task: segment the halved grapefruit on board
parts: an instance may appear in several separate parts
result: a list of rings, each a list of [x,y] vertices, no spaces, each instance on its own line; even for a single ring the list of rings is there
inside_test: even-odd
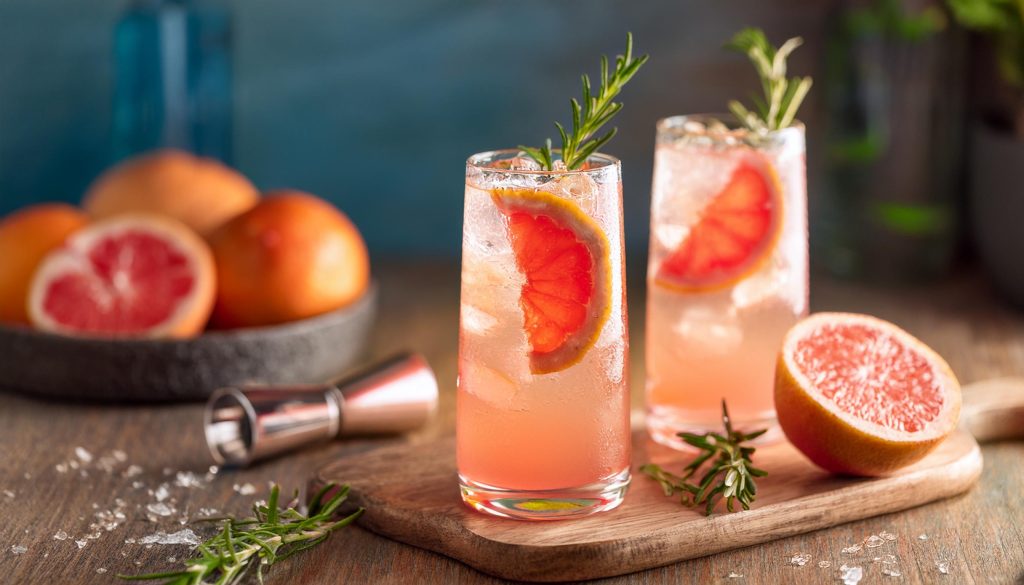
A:
[[[39,329],[63,334],[111,337],[190,337],[202,331],[212,310],[216,281],[212,256],[206,244],[191,229],[176,221],[150,214],[126,214],[95,223],[75,233],[64,245],[47,256],[34,275],[29,298],[29,312],[32,323]]]
[[[520,294],[520,306],[523,312],[525,329],[530,347],[530,366],[533,374],[546,374],[563,370],[579,362],[597,340],[610,313],[611,275],[608,240],[598,224],[573,203],[547,192],[524,189],[497,189],[492,192],[492,199],[507,219],[507,227],[517,266],[526,279]]]
[[[782,215],[782,189],[774,169],[769,161],[760,154],[751,153],[741,157],[724,188],[710,200],[677,248],[663,259],[655,276],[656,283],[667,288],[684,292],[700,292],[720,289],[732,285],[758,269],[770,255],[781,231]]]
[[[948,364],[934,351],[907,332],[888,322],[865,315],[842,313],[817,313],[800,321],[785,335],[776,370],[775,401],[779,422],[788,439],[813,462],[831,472],[855,475],[874,476],[886,474],[922,459],[957,427],[961,404],[960,386]]]

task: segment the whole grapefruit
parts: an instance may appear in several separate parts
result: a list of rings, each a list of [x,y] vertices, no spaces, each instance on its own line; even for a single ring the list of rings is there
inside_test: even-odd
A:
[[[369,262],[366,246],[358,230],[346,215],[327,202],[303,192],[289,190],[268,193],[258,205],[227,223],[211,237],[211,244],[218,274],[218,288],[213,320],[215,326],[225,328],[264,326],[302,319],[335,310],[351,303],[363,294],[369,281]]]
[[[63,246],[48,254],[35,273],[29,295],[29,314],[33,325],[42,330],[68,335],[102,337],[182,338],[196,335],[202,331],[209,318],[214,299],[215,278],[212,256],[206,243],[188,227],[174,220],[154,214],[124,214],[91,224],[72,235]]]
[[[167,149],[146,154],[124,161],[101,175],[90,187],[83,201],[83,206],[92,217],[99,219],[130,212],[146,212],[164,215],[182,222],[203,236],[207,236],[227,221],[255,205],[259,197],[258,191],[245,176],[213,159],[197,157],[182,151]]]
[[[874,476],[887,474],[921,460],[957,427],[961,404],[960,386],[948,364],[933,350],[896,325],[865,315],[842,313],[818,313],[801,320],[785,335],[776,370],[775,401],[779,422],[788,439],[814,463],[831,472],[851,475]]]
[[[0,322],[29,325],[27,307],[28,293],[32,277],[42,259],[52,250],[62,245],[68,236],[88,223],[88,217],[77,208],[64,204],[39,204],[21,209],[0,221]]]

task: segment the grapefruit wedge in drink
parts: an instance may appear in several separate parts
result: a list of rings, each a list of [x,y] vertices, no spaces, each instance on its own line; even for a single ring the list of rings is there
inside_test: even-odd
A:
[[[662,261],[655,277],[656,284],[683,292],[699,292],[719,289],[734,284],[757,270],[770,255],[779,234],[782,214],[782,199],[780,182],[770,162],[758,153],[748,153],[743,155],[723,189],[710,200],[677,248]]]
[[[212,255],[204,241],[190,229],[177,221],[150,214],[125,214],[92,224],[72,235],[63,246],[46,257],[34,275],[29,298],[29,313],[32,323],[41,330],[71,335],[110,337],[191,337],[201,332],[212,310],[216,282]]]
[[[957,427],[961,403],[960,386],[952,370],[938,354],[907,332],[888,322],[865,315],[842,313],[818,313],[799,322],[786,335],[778,361],[775,391],[775,399],[779,422],[788,439],[814,463],[830,472],[867,476],[884,475],[922,459]]]
[[[600,227],[573,204],[550,193],[525,189],[497,189],[492,194],[495,203],[508,219],[508,228],[516,263],[526,280],[520,295],[520,304],[524,317],[524,325],[531,350],[530,367],[534,375],[557,372],[577,363],[596,341],[610,313],[609,244]]]

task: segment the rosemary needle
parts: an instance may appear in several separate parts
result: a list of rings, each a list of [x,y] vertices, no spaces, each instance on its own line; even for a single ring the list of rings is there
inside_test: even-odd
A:
[[[755,499],[757,490],[754,478],[766,476],[767,472],[754,467],[751,460],[755,448],[743,444],[764,434],[767,429],[744,434],[733,429],[724,399],[722,405],[724,434],[712,432],[701,435],[690,433],[678,433],[683,441],[701,451],[683,470],[682,475],[675,475],[654,464],[647,464],[641,467],[641,471],[659,482],[668,497],[678,492],[684,505],[705,505],[705,515],[711,515],[718,500],[724,499],[729,513],[734,511],[734,502],[738,501],[745,511]],[[698,483],[692,483],[688,480],[710,459],[712,465]]]
[[[648,60],[648,55],[643,55],[638,58],[633,57],[633,33],[627,33],[627,42],[625,54],[616,57],[614,70],[609,71],[609,62],[606,56],[601,57],[600,83],[597,93],[592,93],[592,84],[588,75],[582,75],[582,101],[571,98],[572,124],[568,131],[560,122],[554,122],[562,141],[561,156],[567,169],[577,169],[595,152],[614,137],[617,131],[614,127],[603,135],[597,136],[598,131],[612,119],[622,108],[622,103],[613,101],[625,85]],[[521,150],[540,164],[544,170],[553,170],[554,163],[551,139],[547,139],[544,145],[540,148],[520,146]]]
[[[347,517],[339,517],[336,512],[347,496],[349,488],[331,483],[324,487],[311,501],[306,515],[296,509],[296,498],[283,509],[279,508],[280,489],[278,485],[273,486],[267,503],[253,505],[253,517],[242,519],[224,518],[220,532],[197,547],[199,556],[185,561],[185,569],[139,575],[117,575],[124,580],[163,580],[164,585],[197,585],[211,583],[218,585],[238,585],[254,568],[258,582],[263,583],[264,571],[276,563],[325,541],[332,532],[355,521],[363,512],[362,507]],[[336,493],[325,501],[325,496],[336,489]]]
[[[753,64],[760,78],[764,94],[763,98],[755,95],[752,99],[754,106],[752,111],[737,100],[729,101],[728,106],[735,117],[750,130],[760,132],[779,130],[791,125],[802,102],[811,88],[812,81],[810,77],[787,78],[787,57],[804,42],[800,37],[791,38],[777,49],[769,43],[762,30],[754,28],[745,28],[735,35],[727,47],[746,54]]]

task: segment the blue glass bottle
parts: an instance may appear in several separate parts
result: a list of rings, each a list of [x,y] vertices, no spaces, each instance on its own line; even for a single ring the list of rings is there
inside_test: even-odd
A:
[[[113,103],[113,161],[158,147],[175,147],[231,163],[232,143],[231,19],[228,9],[219,6],[199,5],[191,0],[133,0],[122,15],[114,31],[115,84]]]

